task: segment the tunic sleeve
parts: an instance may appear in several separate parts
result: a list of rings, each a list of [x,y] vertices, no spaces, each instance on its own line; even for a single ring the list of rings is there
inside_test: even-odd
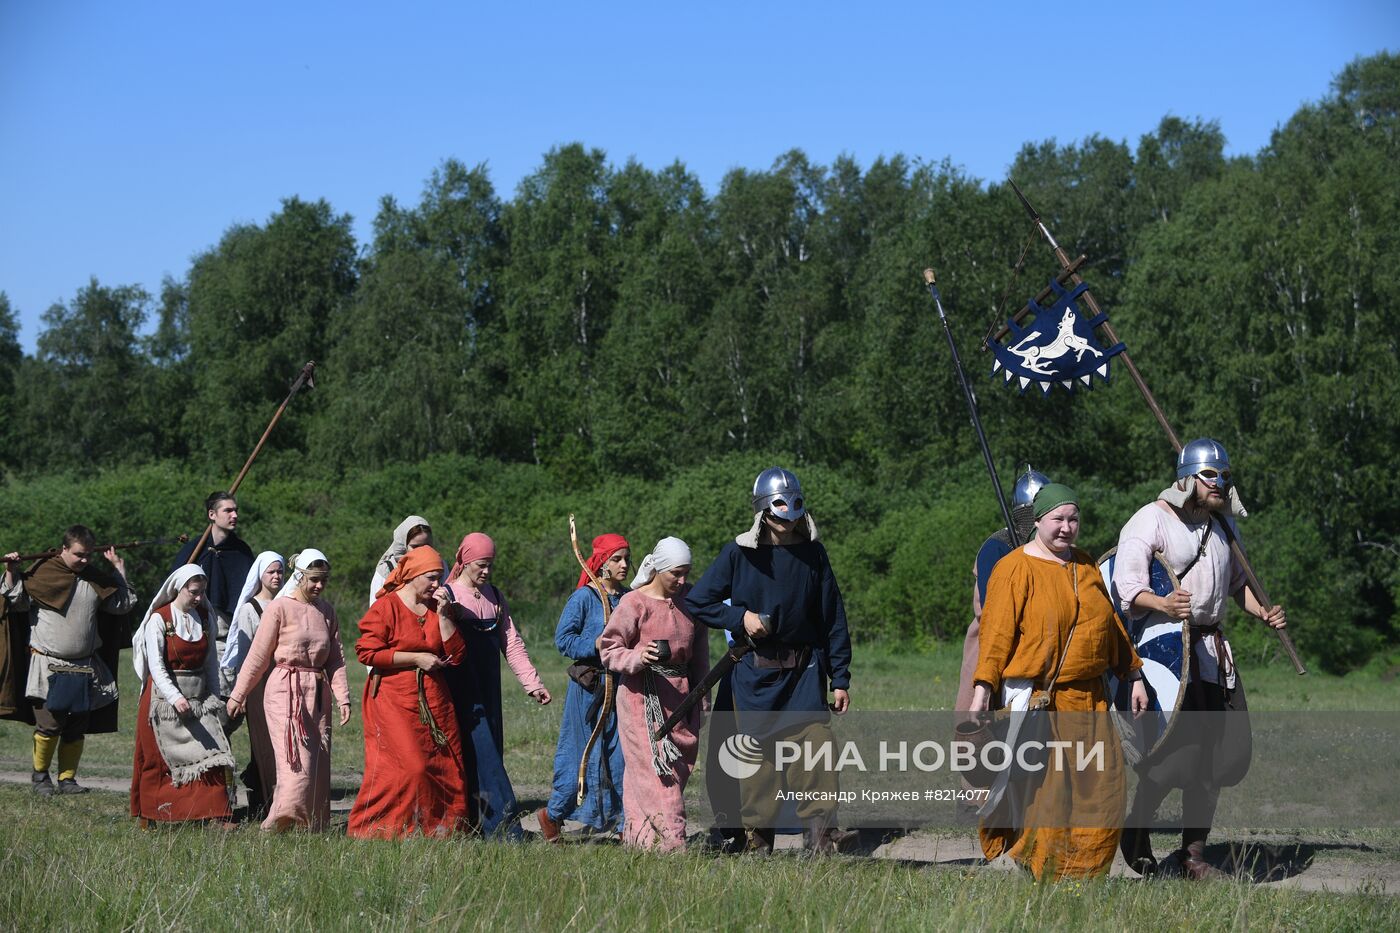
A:
[[[118,585],[116,590],[103,601],[100,608],[104,612],[115,615],[120,615],[131,611],[137,605],[137,594],[125,577],[120,574],[116,574]]]
[[[454,623],[451,627],[451,634],[446,640],[441,642],[442,656],[446,665],[451,666],[458,666],[463,662],[466,650],[466,641],[457,627]],[[428,631],[436,633],[436,638],[429,639],[433,641],[440,641],[441,637],[439,616],[434,612],[430,611],[425,618],[425,625]]]
[[[285,599],[274,599],[265,610],[248,650],[248,654],[240,670],[231,698],[241,703],[245,701],[248,694],[272,664],[278,644],[282,624],[285,619]],[[236,637],[232,631],[229,638]]]
[[[835,689],[849,689],[850,683],[849,669],[852,656],[852,649],[844,603],[827,553],[822,549],[822,609],[827,641],[827,657],[831,687]]]
[[[609,620],[600,637],[600,658],[603,666],[615,672],[627,674],[638,674],[646,667],[642,659],[644,648],[638,644],[640,633],[641,615],[638,600],[647,598],[640,596],[634,598],[624,598],[612,613]]]
[[[586,627],[587,615],[598,596],[588,587],[579,587],[567,602],[561,615],[555,634],[555,644],[560,653],[576,661],[597,660],[597,647],[592,640],[582,636]]]
[[[694,619],[709,627],[727,630],[739,635],[744,629],[744,608],[725,604],[725,600],[731,596],[738,545],[731,541],[708,568],[686,598],[686,605]]]
[[[701,682],[710,669],[709,650],[709,628],[702,625],[695,625],[689,666],[689,680],[692,688]]]
[[[1158,515],[1161,509],[1153,503],[1139,510],[1124,527],[1120,533],[1114,567],[1114,587],[1117,591],[1122,611],[1133,620],[1146,614],[1144,610],[1134,610],[1132,601],[1143,592],[1151,592],[1150,573],[1153,552],[1165,549]]]
[[[985,682],[995,694],[1000,688],[1003,674],[1012,656],[1019,637],[1018,622],[1022,615],[1027,597],[1027,581],[1014,564],[999,562],[988,582],[987,597],[980,623],[979,660],[973,676],[974,682]]]
[[[169,618],[158,610],[156,614],[162,621],[147,625],[145,635],[146,662],[153,689],[157,691],[173,706],[183,696],[175,685],[170,675],[165,653],[165,624]]]
[[[332,691],[339,705],[349,705],[351,701],[345,658],[337,616],[333,607],[327,601],[319,600],[318,606],[328,621],[330,642],[328,658],[324,669],[329,677]]]
[[[388,599],[398,599],[391,593],[376,601],[359,621],[360,635],[356,643],[356,654],[361,663],[374,667],[387,668],[392,667],[395,648],[392,638],[393,626],[392,607],[387,604]]]
[[[214,619],[212,610],[206,615],[200,619],[206,639],[206,648],[203,664],[207,688],[211,696],[220,696],[221,682],[219,674],[219,659],[216,646],[217,624]]]
[[[493,589],[498,600],[501,618],[500,633],[501,648],[506,660],[517,680],[527,694],[533,693],[543,688],[543,683],[530,659],[520,632],[514,621],[504,594],[493,585]]]

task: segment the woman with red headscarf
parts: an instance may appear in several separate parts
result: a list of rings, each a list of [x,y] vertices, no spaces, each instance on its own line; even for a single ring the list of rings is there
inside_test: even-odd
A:
[[[439,614],[442,559],[432,547],[422,546],[408,550],[378,591],[376,600],[361,621],[356,650],[359,660],[372,668],[363,699],[365,758],[364,777],[349,819],[348,834],[353,837],[397,838],[421,830],[425,835],[444,836],[466,828],[466,785],[458,729],[443,669],[460,664],[466,644],[452,622]]]
[[[472,790],[469,800],[472,825],[485,835],[522,838],[517,800],[503,761],[503,721],[500,661],[502,653],[525,693],[543,706],[552,700],[532,663],[503,593],[489,581],[497,551],[491,537],[477,531],[464,537],[459,547],[447,586],[453,603],[448,611],[467,645],[463,664],[446,670],[461,736],[466,770]]]
[[[592,552],[585,564],[598,582],[597,588],[590,582],[588,572],[581,573],[576,590],[563,609],[554,639],[558,650],[572,661],[555,760],[552,792],[547,804],[536,812],[544,839],[557,840],[564,819],[574,819],[595,830],[610,832],[622,829],[623,758],[617,732],[615,711],[608,712],[584,763],[584,754],[602,711],[605,675],[599,656],[598,640],[606,623],[603,600],[607,599],[609,613],[627,589],[624,584],[631,552],[626,538],[616,534],[603,534],[594,539]],[[584,800],[578,802],[580,764],[584,764]]]

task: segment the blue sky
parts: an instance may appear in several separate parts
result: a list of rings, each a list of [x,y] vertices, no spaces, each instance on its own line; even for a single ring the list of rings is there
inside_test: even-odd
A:
[[[1400,49],[1400,3],[1368,0],[1321,2],[1003,3],[658,3],[284,2],[199,3],[0,0],[0,283],[21,320],[23,343],[32,350],[44,309],[70,297],[94,275],[106,285],[140,284],[157,293],[163,275],[184,276],[192,256],[216,243],[229,224],[264,221],[287,195],[321,198],[354,217],[362,243],[381,195],[413,203],[434,166],[447,157],[488,165],[497,188],[508,195],[551,146],[576,140],[656,168],[680,159],[713,191],[731,167],[767,168],[780,153],[797,146],[823,164],[846,152],[863,163],[897,153],[935,162],[947,157],[981,179],[1000,180],[1023,142],[1054,138],[1067,142],[1095,133],[1133,143],[1167,114],[1219,120],[1233,154],[1256,152],[1301,103],[1324,96],[1333,76],[1355,56]]]

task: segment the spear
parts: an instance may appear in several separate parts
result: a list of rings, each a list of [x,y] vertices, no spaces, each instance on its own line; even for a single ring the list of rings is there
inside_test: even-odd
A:
[[[277,423],[293,398],[304,387],[314,389],[315,361],[308,361],[292,383],[288,394],[277,409],[249,457],[228,489],[230,497],[235,494]],[[196,562],[214,527],[211,523],[198,540],[186,563],[192,564]]]
[[[1010,541],[1013,547],[1020,544],[1010,510],[1001,485],[980,419],[976,399],[962,364],[947,316],[941,302],[941,296],[936,284],[934,271],[927,267],[923,272],[926,286],[934,301],[950,350],[956,374],[961,385],[972,423],[1003,516]]]
[[[1083,261],[1074,262],[1056,240],[1037,211],[1014,181],[1008,178],[1009,183],[1055,255],[1065,273],[1069,273],[1069,281],[1078,286],[1084,282],[1076,270]],[[1165,432],[1175,452],[1179,455],[1183,445],[1125,348],[1119,355],[1132,381],[1139,391],[1151,412]],[[1261,606],[1273,608],[1274,605],[1244,552],[1236,534],[1227,521],[1216,522],[1227,538],[1232,555],[1245,574],[1247,584]],[[1091,292],[1086,289],[1082,294],[1082,298],[1094,317],[1103,315],[1100,327],[1108,341],[1113,345],[1121,342]],[[1287,632],[1279,629],[1273,629],[1299,676],[1307,673]]]
[[[182,534],[174,538],[161,538],[99,545],[93,549],[96,553],[104,553],[108,550],[122,550],[174,544],[185,544],[189,539],[189,535]],[[26,554],[20,554],[15,558],[16,562],[24,562],[48,559],[58,556],[63,549],[57,548],[52,548],[45,551]]]

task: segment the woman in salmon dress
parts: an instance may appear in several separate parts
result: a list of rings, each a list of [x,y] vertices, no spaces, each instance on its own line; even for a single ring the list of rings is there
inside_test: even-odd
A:
[[[363,838],[397,838],[417,832],[440,837],[463,831],[467,825],[467,784],[453,705],[442,669],[461,663],[465,644],[452,621],[439,615],[439,585],[443,562],[433,547],[421,546],[408,551],[389,574],[373,605],[361,620],[356,650],[359,660],[372,668],[365,688],[363,706],[365,758],[364,777],[349,819],[348,835]]]
[[[616,701],[620,742],[625,762],[625,779],[623,783],[624,845],[668,851],[683,850],[687,836],[683,792],[696,763],[702,710],[698,705],[660,742],[652,736],[708,670],[707,628],[696,625],[683,606],[692,555],[686,543],[675,537],[662,539],[641,564],[630,591],[621,598],[599,640],[602,665],[620,675]]]
[[[275,789],[263,830],[282,831],[295,827],[314,830],[324,829],[330,818],[332,695],[338,708],[341,727],[349,722],[351,704],[343,650],[335,611],[321,596],[331,573],[328,560],[319,550],[307,549],[294,557],[292,577],[264,611],[227,706],[230,716],[237,716],[267,674],[261,697],[266,733],[271,739],[276,765]]]
[[[523,838],[518,803],[504,763],[504,742],[501,661],[503,655],[522,690],[541,706],[552,701],[529,656],[504,594],[489,581],[496,555],[494,541],[484,533],[474,532],[462,538],[446,588],[451,596],[451,615],[466,644],[464,663],[444,670],[453,699],[463,747],[464,765],[472,791],[469,801],[472,826],[484,836],[515,840]]]
[[[218,695],[219,662],[213,632],[213,615],[204,599],[208,579],[199,565],[191,564],[180,567],[161,585],[133,639],[133,664],[143,685],[136,720],[136,740],[130,796],[130,812],[144,827],[155,822],[206,821],[223,828],[233,828],[229,782],[234,761],[219,716],[222,703]]]
[[[1034,500],[1035,536],[1030,542],[999,560],[990,578],[981,623],[979,659],[974,676],[973,711],[988,711],[994,692],[1010,710],[1024,710],[1040,697],[1049,698],[1049,734],[1036,740],[1065,741],[1070,746],[1061,759],[1047,754],[1043,770],[1010,781],[998,806],[985,809],[978,836],[987,859],[1006,854],[1041,880],[1098,876],[1107,873],[1118,847],[1126,801],[1124,769],[1117,731],[1111,720],[1103,673],[1112,668],[1120,679],[1133,680],[1132,707],[1138,716],[1147,707],[1147,694],[1138,672],[1142,664],[1117,616],[1096,562],[1085,552],[1073,546],[1079,532],[1079,509],[1074,491],[1058,483],[1041,487]],[[1079,767],[1079,750],[1101,750],[1100,766]]]

